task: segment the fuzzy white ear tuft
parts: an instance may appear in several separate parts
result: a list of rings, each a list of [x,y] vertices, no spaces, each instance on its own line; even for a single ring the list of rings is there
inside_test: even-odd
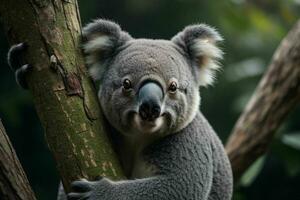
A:
[[[107,20],[99,19],[85,26],[83,30],[83,50],[86,55],[86,62],[89,68],[89,72],[91,76],[94,80],[100,80],[105,69],[105,63],[112,58],[113,55],[117,48],[125,44],[127,41],[132,39],[130,35],[126,32],[121,30],[120,26],[114,22]]]
[[[215,78],[215,73],[220,67],[220,61],[223,57],[223,53],[221,49],[217,45],[218,42],[223,40],[217,31],[213,28],[207,25],[203,24],[194,25],[188,26],[181,32],[180,32],[175,36],[172,39],[173,42],[183,49],[192,61],[194,67],[196,67],[198,74],[198,82],[200,86],[205,86],[210,85],[214,82]]]
[[[105,35],[101,35],[103,36],[100,36],[88,41],[87,43],[83,45],[84,52],[88,54],[91,53],[96,52],[100,49],[106,49],[113,46],[113,43],[109,37]]]
[[[94,73],[90,73],[94,79],[95,76],[91,74],[95,74],[96,70],[95,70],[91,68],[101,67],[101,56],[103,56],[107,53],[105,52],[108,51],[113,48],[114,45],[112,40],[109,36],[103,35],[96,37],[86,42],[83,46],[84,53],[86,54],[86,63],[87,63],[89,67],[89,71],[91,71]],[[103,71],[99,69],[98,69],[97,71]]]
[[[221,68],[219,60],[220,61],[223,57],[223,52],[215,45],[215,41],[212,41],[208,39],[195,39],[192,45],[191,46],[191,51],[194,56],[195,60],[195,63],[199,69],[199,82],[201,86],[206,86],[210,85],[214,82],[215,78],[216,71]]]
[[[104,71],[105,71],[105,59],[101,59],[101,56],[104,56],[110,49],[114,48],[114,44],[112,39],[108,36],[104,35],[98,35],[100,36],[94,38],[90,40],[85,44],[83,46],[84,53],[86,54],[86,63],[89,65],[88,70],[89,74],[93,80],[100,80]]]
[[[223,53],[214,43],[216,42],[211,41],[208,39],[195,39],[194,43],[191,47],[194,54],[198,57],[205,57],[215,59],[222,59],[223,55]]]

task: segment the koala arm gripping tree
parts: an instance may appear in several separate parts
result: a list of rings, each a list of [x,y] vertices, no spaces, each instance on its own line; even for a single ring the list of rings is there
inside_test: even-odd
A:
[[[224,158],[225,154],[223,153],[222,146],[218,138],[210,138],[215,134],[202,115],[199,112],[191,124],[174,136],[165,138],[160,142],[155,144],[148,149],[145,154],[149,162],[158,168],[155,176],[138,179],[125,181],[114,182],[104,178],[97,182],[88,182],[84,180],[75,182],[72,185],[75,193],[70,193],[69,196],[72,199],[78,199],[88,197],[87,199],[108,199],[121,200],[125,199],[140,200],[150,200],[157,199],[161,200],[202,199],[230,199],[231,193],[231,186],[232,182],[230,173],[226,171],[231,169],[228,160]],[[220,169],[218,165],[222,165],[225,169]],[[217,177],[224,180],[216,180]],[[220,155],[218,150],[222,150]],[[222,183],[220,186],[216,183]],[[221,174],[218,174],[221,170]]]

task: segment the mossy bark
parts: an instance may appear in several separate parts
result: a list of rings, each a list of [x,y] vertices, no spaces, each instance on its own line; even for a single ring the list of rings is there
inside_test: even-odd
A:
[[[122,177],[121,169],[107,137],[103,130],[101,115],[93,84],[87,74],[80,48],[80,42],[81,30],[80,17],[76,0],[0,0],[0,16],[10,43],[11,44],[25,42],[29,45],[24,57],[24,63],[28,63],[33,66],[33,70],[28,74],[27,79],[28,84],[33,96],[37,112],[44,128],[47,142],[55,158],[64,186],[68,191],[70,182],[80,178],[87,178],[92,179],[97,176],[104,176],[116,179]]]

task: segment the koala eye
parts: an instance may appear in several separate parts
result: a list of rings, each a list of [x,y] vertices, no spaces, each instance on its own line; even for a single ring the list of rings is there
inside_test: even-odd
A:
[[[172,81],[169,85],[169,86],[168,90],[172,93],[175,93],[177,89],[177,83],[174,81]]]
[[[128,90],[132,88],[132,85],[130,80],[129,79],[125,79],[123,82],[123,88],[126,90]]]

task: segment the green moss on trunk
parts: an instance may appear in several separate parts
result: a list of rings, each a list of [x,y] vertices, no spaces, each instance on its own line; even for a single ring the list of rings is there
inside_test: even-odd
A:
[[[0,0],[0,16],[9,40],[11,44],[22,42],[26,42],[29,46],[28,50],[25,54],[25,62],[33,65],[34,69],[29,74],[27,78],[30,90],[33,95],[37,111],[45,131],[47,142],[55,158],[60,175],[67,190],[70,182],[79,178],[93,178],[100,175],[110,177],[116,179],[122,177],[121,169],[109,142],[107,135],[104,133],[100,111],[94,88],[92,83],[86,72],[86,70],[79,46],[79,41],[81,33],[81,28],[77,1],[75,0]]]

